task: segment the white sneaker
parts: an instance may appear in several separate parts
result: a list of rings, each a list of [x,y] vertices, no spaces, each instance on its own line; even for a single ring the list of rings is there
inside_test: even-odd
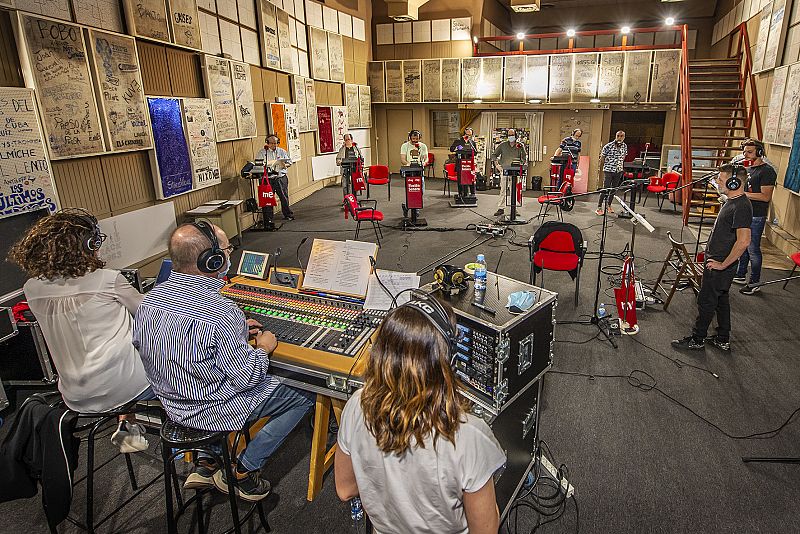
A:
[[[137,423],[132,423],[124,420],[119,422],[118,428],[111,437],[111,443],[118,447],[121,453],[133,453],[148,450],[149,444],[145,436],[145,430],[143,426]]]

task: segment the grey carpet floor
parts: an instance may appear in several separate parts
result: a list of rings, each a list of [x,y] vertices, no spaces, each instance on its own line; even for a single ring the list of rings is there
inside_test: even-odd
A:
[[[688,334],[697,311],[690,291],[678,293],[667,313],[658,305],[639,313],[640,334],[618,338],[618,351],[597,337],[593,326],[558,325],[553,372],[546,375],[539,435],[546,442],[551,462],[566,465],[577,503],[568,500],[563,515],[537,532],[631,533],[736,532],[797,532],[800,521],[800,465],[743,464],[741,456],[800,456],[800,425],[793,419],[778,433],[745,440],[740,437],[779,428],[800,405],[797,334],[799,284],[784,290],[777,283],[750,297],[732,293],[733,353],[724,354],[711,348],[699,353],[681,354],[670,348],[669,340]],[[429,180],[424,215],[432,228],[455,230],[405,232],[397,228],[403,192],[396,179],[391,204],[383,187],[372,190],[386,216],[377,267],[417,272],[455,249],[482,242],[468,227],[495,212],[496,192],[480,193],[476,210],[450,210],[438,180]],[[264,469],[274,488],[266,507],[274,533],[353,533],[348,507],[336,498],[332,474],[327,474],[322,494],[312,503],[305,501],[310,441],[309,425],[303,422]],[[340,189],[333,187],[318,192],[293,207],[298,218],[274,233],[245,233],[244,248],[270,252],[282,247],[281,266],[295,266],[295,249],[303,236],[352,240],[355,223],[344,219],[339,207]],[[690,232],[681,232],[680,216],[667,209],[659,213],[652,199],[641,211],[657,229],[652,235],[638,228],[635,241],[638,276],[652,283],[669,248],[666,232],[692,240]],[[483,251],[493,271],[501,255],[500,274],[527,281],[530,265],[524,244],[538,226],[536,219],[501,238],[490,240],[448,261],[461,266]],[[142,533],[165,531],[163,490],[160,482],[99,528],[98,532]],[[539,283],[560,293],[557,319],[568,320],[592,313],[598,255],[590,254],[584,266],[577,309],[572,303],[574,284],[566,273],[547,273]],[[0,532],[47,532],[39,500],[35,499],[0,504]],[[99,518],[127,497],[128,486],[123,462],[118,459],[99,471],[96,503]],[[596,200],[591,196],[564,217],[580,227],[592,253],[598,250],[601,218],[593,214]],[[606,251],[617,255],[631,240],[630,222],[610,217]],[[603,262],[601,301],[610,305],[620,260],[613,256]],[[529,532],[543,517],[522,506],[502,531]],[[137,473],[144,479],[160,470],[160,459],[153,435],[150,452],[136,456]],[[220,494],[206,496],[216,504],[209,513],[212,533],[229,528],[226,502]],[[533,193],[527,193],[522,214],[530,219],[539,211]],[[73,502],[73,513],[81,513],[85,501],[80,487]],[[181,518],[181,532],[196,531],[192,515]],[[115,451],[103,437],[98,454],[106,458]],[[763,279],[777,279],[787,273],[766,270]],[[77,527],[64,523],[59,532],[78,532]],[[367,226],[360,238],[372,241],[372,229]],[[304,262],[308,255],[308,242],[300,252]],[[252,520],[244,532],[258,531]],[[428,271],[422,283],[432,280]]]

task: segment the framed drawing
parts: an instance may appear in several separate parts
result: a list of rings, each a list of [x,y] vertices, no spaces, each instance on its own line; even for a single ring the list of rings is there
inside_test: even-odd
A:
[[[192,172],[192,189],[198,189],[217,184],[221,182],[218,156],[214,130],[214,119],[212,115],[212,107],[209,99],[199,98],[184,98],[182,101],[183,115]]]
[[[567,54],[559,54],[550,56],[550,70],[549,77],[548,98],[551,103],[566,103],[571,102],[572,96],[572,89],[574,56]]]
[[[330,69],[330,78],[332,81],[345,82],[344,56],[342,36],[334,33],[328,32],[327,35],[328,57],[328,61]]]
[[[650,72],[652,51],[632,51],[630,52],[625,52],[625,64],[623,80],[623,93],[622,98],[623,102],[628,102],[637,103],[646,101],[648,93],[650,78]]]
[[[236,111],[238,138],[256,137],[257,133],[257,126],[255,118],[255,108],[252,84],[250,73],[250,65],[234,61],[230,61],[232,78],[234,103]]]
[[[421,60],[403,60],[403,102],[421,102]]]
[[[180,99],[175,98],[147,97],[148,105],[153,132],[154,150],[151,154],[151,158],[154,168],[154,176],[157,199],[165,199],[191,191],[193,184],[192,169],[183,122],[183,116]]]
[[[439,102],[441,99],[441,59],[428,59],[422,61],[422,100],[425,102]]]
[[[368,62],[368,83],[371,89],[372,96],[375,102],[386,102],[384,72],[384,64],[382,61]]]
[[[358,86],[359,92],[359,113],[360,121],[359,126],[362,128],[370,128],[372,124],[371,119],[371,90],[370,86]]]
[[[521,103],[525,101],[525,88],[526,56],[505,56],[504,61],[503,90],[503,102]]]
[[[499,102],[502,96],[503,82],[503,57],[484,57],[482,60],[482,67],[478,93],[483,101],[492,102]]]
[[[598,85],[598,96],[602,101],[617,102],[621,101],[623,74],[625,56],[624,52],[606,52],[601,54],[600,63]]]
[[[166,42],[171,41],[165,0],[123,0],[123,4],[129,33],[137,37],[141,37]]]
[[[598,60],[599,54],[595,53],[589,53],[585,54],[574,54],[574,61],[573,90],[573,102],[587,102],[596,97],[597,93],[598,65]]]
[[[680,60],[681,50],[657,50],[654,52],[650,86],[650,102],[662,103],[675,103],[677,96],[680,65]]]
[[[456,58],[441,59],[441,77],[442,81],[441,88],[441,100],[444,102],[461,102],[461,60]]]
[[[360,128],[359,86],[358,85],[350,84],[345,84],[345,102],[348,112],[348,128]]]
[[[311,75],[313,79],[331,80],[329,59],[327,34],[324,30],[313,27],[309,27],[310,47],[311,71]]]
[[[204,77],[206,88],[206,92],[210,97],[214,114],[216,135],[217,141],[224,141],[238,138],[238,130],[236,118],[237,114],[232,85],[230,61],[226,59],[213,56],[204,55]]]
[[[530,56],[526,57],[525,94],[526,100],[540,100],[545,103],[548,97],[549,77],[549,55],[538,55],[536,56]]]

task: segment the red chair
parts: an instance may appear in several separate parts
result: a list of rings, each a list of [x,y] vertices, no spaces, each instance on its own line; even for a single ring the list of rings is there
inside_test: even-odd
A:
[[[456,165],[455,163],[447,163],[444,167],[444,179],[443,195],[446,191],[447,196],[450,197],[451,196],[450,189],[450,182],[458,182],[458,176],[455,169]]]
[[[565,199],[561,197],[570,196],[572,193],[572,187],[570,183],[565,180],[557,191],[553,190],[554,186],[544,186],[545,190],[552,190],[544,195],[539,196],[537,200],[540,204],[540,211],[536,218],[542,217],[543,220],[546,216],[550,206],[556,207],[559,220],[563,221],[562,211],[571,211],[574,206],[574,198]]]
[[[673,192],[677,187],[681,179],[681,175],[675,172],[666,172],[662,177],[665,189],[662,193],[658,194],[659,204],[659,210],[660,212],[664,202],[672,193],[673,195],[673,211],[676,212],[676,204]]]
[[[790,278],[793,277],[798,266],[800,266],[800,252],[797,252],[791,256],[791,259],[795,264],[789,276]],[[785,280],[787,281],[783,284],[783,290],[784,288],[785,290],[789,280]]]
[[[383,213],[377,210],[377,201],[367,199],[358,201],[352,193],[345,196],[343,201],[345,209],[345,218],[348,218],[348,213],[357,223],[354,239],[358,239],[361,222],[366,221],[371,222],[374,230],[378,246],[380,247],[380,237],[383,237],[378,223],[384,219]],[[361,205],[367,203],[373,203],[373,207],[366,207]]]
[[[537,273],[545,270],[566,271],[576,281],[574,302],[577,307],[578,302],[580,271],[582,267],[587,246],[578,227],[569,223],[554,221],[548,221],[543,224],[530,239],[528,244],[531,264],[530,277],[530,285],[535,285]]]
[[[388,201],[391,201],[391,192],[390,175],[388,166],[380,165],[371,165],[367,171],[367,197],[370,198],[370,185],[387,185],[388,191]]]
[[[434,164],[435,160],[435,155],[429,152],[427,161],[425,165],[424,165],[426,173],[425,178],[431,178],[431,177],[435,178],[435,168]]]
[[[647,193],[642,204],[642,206],[646,205],[647,198],[648,198],[651,192],[657,195],[666,191],[666,187],[665,185],[664,178],[656,175],[649,177],[650,182],[646,188]]]

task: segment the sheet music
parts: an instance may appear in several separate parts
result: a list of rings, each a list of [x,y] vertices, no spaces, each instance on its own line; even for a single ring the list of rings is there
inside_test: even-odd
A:
[[[350,240],[345,242],[321,239],[315,239],[312,248],[303,283],[303,289],[312,289],[362,297],[366,296],[371,266],[369,257],[377,254],[377,244]]]
[[[415,273],[409,273],[383,270],[377,269],[377,277],[375,273],[370,275],[364,307],[364,309],[385,310],[389,310],[391,306],[393,298],[405,290],[419,288],[420,282],[420,277]],[[395,300],[396,305],[400,305],[410,300],[411,295],[411,291],[406,291]],[[386,288],[382,287],[380,283],[381,281]],[[387,288],[391,294],[387,293]],[[377,280],[380,276],[380,282]]]

